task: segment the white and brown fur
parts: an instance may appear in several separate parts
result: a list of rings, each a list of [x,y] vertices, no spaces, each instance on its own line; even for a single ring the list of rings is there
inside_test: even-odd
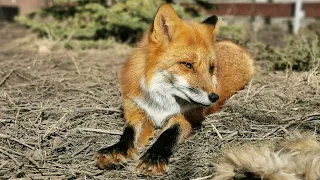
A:
[[[245,179],[283,180],[320,180],[320,143],[316,139],[309,136],[310,137],[301,138],[301,137],[285,141],[279,145],[265,144],[261,146],[253,145],[246,145],[241,148],[238,147],[233,150],[225,152],[219,164],[215,164],[215,172],[213,180],[222,180]]]

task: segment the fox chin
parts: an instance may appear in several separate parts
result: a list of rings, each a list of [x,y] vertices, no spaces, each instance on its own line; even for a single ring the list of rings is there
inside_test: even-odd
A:
[[[158,10],[151,26],[146,32],[134,51],[122,68],[120,75],[120,81],[124,111],[124,116],[126,123],[123,134],[118,143],[99,150],[95,156],[95,162],[100,169],[113,168],[124,164],[129,160],[136,159],[138,152],[137,147],[144,148],[148,143],[149,138],[153,136],[154,128],[162,128],[156,141],[139,159],[137,163],[137,171],[142,174],[151,175],[162,175],[169,170],[169,159],[178,147],[190,134],[193,126],[199,125],[207,114],[216,112],[227,99],[245,86],[253,75],[253,61],[243,48],[229,41],[216,41],[215,36],[218,31],[219,18],[215,15],[208,18],[201,23],[181,20],[170,4],[164,4]]]

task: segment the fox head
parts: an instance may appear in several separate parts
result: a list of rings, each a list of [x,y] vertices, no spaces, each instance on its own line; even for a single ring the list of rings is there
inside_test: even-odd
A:
[[[201,23],[193,22],[187,22],[180,19],[170,4],[164,4],[159,9],[155,17],[151,28],[147,35],[148,40],[145,74],[145,84],[150,91],[163,88],[164,93],[170,93],[174,96],[198,105],[208,106],[217,101],[219,97],[215,92],[215,83],[214,79],[215,65],[215,56],[213,46],[215,39],[215,34],[218,30],[217,26],[218,16],[213,16]],[[170,87],[169,89],[163,87]]]

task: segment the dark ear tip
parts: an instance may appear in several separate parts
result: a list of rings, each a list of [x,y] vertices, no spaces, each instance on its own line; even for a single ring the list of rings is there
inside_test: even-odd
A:
[[[208,18],[201,23],[211,25],[215,26],[217,23],[219,18],[217,17],[219,16],[214,15]]]

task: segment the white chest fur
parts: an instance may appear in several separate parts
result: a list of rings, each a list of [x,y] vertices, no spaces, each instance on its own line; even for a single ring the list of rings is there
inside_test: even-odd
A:
[[[146,113],[153,122],[156,127],[161,127],[170,116],[177,114],[186,110],[185,107],[183,107],[176,102],[175,95],[182,93],[175,89],[168,79],[168,74],[165,72],[157,72],[153,77],[148,88],[146,84],[144,77],[141,81],[142,95],[135,99],[135,101]]]

